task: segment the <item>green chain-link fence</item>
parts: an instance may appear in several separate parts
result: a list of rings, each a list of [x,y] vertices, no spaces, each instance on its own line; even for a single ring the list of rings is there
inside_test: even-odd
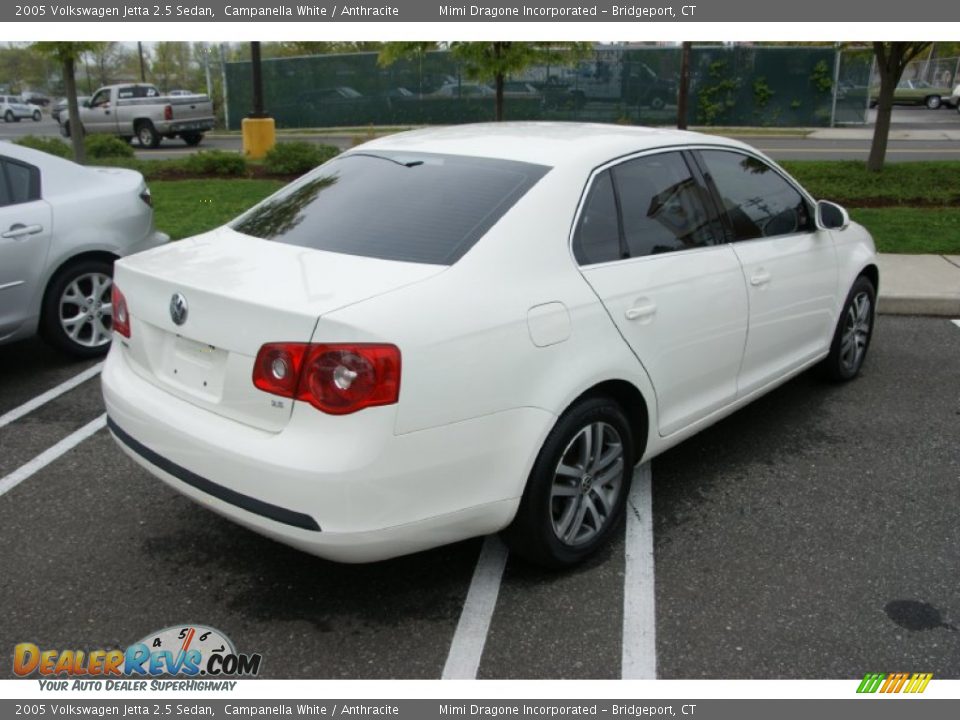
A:
[[[376,52],[273,59],[262,61],[265,107],[280,128],[461,123],[493,120],[495,114],[493,85],[469,81],[459,63],[446,51],[436,51],[383,68],[378,65]],[[838,70],[855,67],[832,48],[736,46],[728,47],[694,47],[691,53],[690,125],[761,126],[827,126],[842,115],[844,122],[863,122],[867,102],[849,90],[854,81],[835,82]],[[508,120],[568,120],[668,125],[676,121],[676,98],[680,64],[680,47],[632,48],[597,46],[592,56],[572,67],[539,65],[509,79],[505,88],[505,115]],[[250,62],[226,64],[229,128],[236,129],[252,107]]]

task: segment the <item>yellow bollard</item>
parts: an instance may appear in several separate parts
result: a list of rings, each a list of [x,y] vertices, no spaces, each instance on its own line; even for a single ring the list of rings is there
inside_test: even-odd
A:
[[[243,118],[242,124],[243,154],[250,159],[262,159],[270,149],[274,147],[276,141],[275,122],[273,118]]]

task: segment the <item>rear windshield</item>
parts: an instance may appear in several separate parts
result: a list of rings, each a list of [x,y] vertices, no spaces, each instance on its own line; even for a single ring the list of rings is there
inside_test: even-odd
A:
[[[264,239],[328,251],[398,261],[450,265],[459,259],[550,169],[546,166],[503,160],[438,154],[373,151],[349,153],[328,163],[257,206],[230,224],[238,232]]]

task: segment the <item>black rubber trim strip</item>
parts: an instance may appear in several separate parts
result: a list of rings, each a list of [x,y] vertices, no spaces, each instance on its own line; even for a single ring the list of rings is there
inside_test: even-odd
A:
[[[193,487],[217,498],[247,511],[287,525],[318,532],[322,529],[313,517],[259,500],[222,486],[198,475],[161,456],[136,440],[119,427],[113,419],[108,416],[107,425],[116,437],[132,450],[157,467]]]

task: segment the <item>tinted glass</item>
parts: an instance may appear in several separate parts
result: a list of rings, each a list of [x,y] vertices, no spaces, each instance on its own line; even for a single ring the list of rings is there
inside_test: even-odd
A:
[[[727,151],[700,151],[707,171],[715,184],[733,228],[735,241],[812,231],[811,213],[801,194],[771,167],[759,159],[739,153]]]
[[[269,240],[340,253],[428,264],[452,264],[462,256],[550,169],[544,166],[501,160],[446,155],[379,151],[375,154],[354,153],[333,160],[241,216],[230,225],[239,232]]]
[[[5,174],[3,171],[3,164],[0,162],[0,207],[3,207],[12,204],[12,198],[9,189]]]
[[[578,262],[582,265],[613,261],[621,257],[616,203],[611,178],[609,171],[604,171],[596,177],[584,206],[574,238],[574,254]]]
[[[4,161],[2,164],[7,183],[7,191],[9,199],[6,204],[15,204],[27,202],[32,199],[32,174],[29,167],[17,163]]]
[[[636,257],[715,244],[719,238],[714,219],[708,215],[701,188],[694,179],[681,153],[672,152],[643,157],[623,163],[614,168],[614,176],[620,200],[625,240],[631,257]]]

